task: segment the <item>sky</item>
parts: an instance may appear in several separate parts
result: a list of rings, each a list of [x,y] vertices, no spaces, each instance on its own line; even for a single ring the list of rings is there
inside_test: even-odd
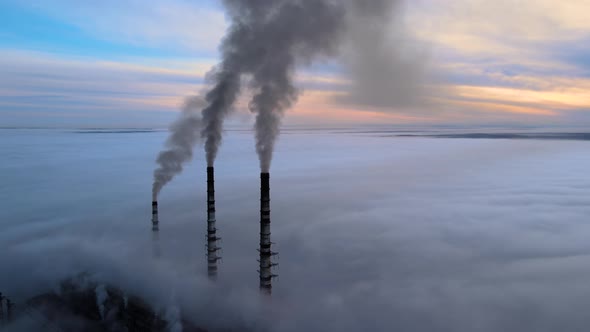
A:
[[[369,36],[368,57],[359,60],[379,64],[363,78],[354,74],[354,67],[345,66],[346,55],[299,68],[296,75],[301,94],[299,102],[287,113],[285,125],[348,126],[362,124],[379,124],[585,126],[590,123],[590,49],[586,46],[590,40],[589,0],[502,0],[491,2],[483,0],[416,0],[399,7],[386,36]],[[218,60],[217,47],[228,24],[220,3],[214,0],[115,0],[93,1],[57,0],[0,0],[0,127],[165,127],[176,118],[185,97],[204,92],[206,74]],[[253,122],[244,97],[229,125],[249,125]],[[419,93],[420,102],[408,104],[396,99],[408,94]],[[364,83],[362,95],[355,88],[357,81]]]

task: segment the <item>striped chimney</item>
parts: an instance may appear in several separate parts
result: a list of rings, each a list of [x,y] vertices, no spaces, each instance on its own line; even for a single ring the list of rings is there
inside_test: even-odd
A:
[[[261,292],[270,295],[272,291],[272,279],[277,276],[272,273],[272,267],[278,264],[272,262],[272,256],[277,255],[271,249],[271,235],[270,226],[271,222],[270,215],[270,173],[261,173],[260,225],[259,271],[260,287]]]
[[[157,201],[153,201],[152,204],[152,230],[154,231],[158,231],[159,229],[158,210],[158,203]]]
[[[216,233],[215,200],[214,177],[214,167],[207,167],[207,265],[209,278],[216,279],[218,267],[216,262],[221,259],[218,255],[219,248],[217,242],[221,239],[217,237]]]

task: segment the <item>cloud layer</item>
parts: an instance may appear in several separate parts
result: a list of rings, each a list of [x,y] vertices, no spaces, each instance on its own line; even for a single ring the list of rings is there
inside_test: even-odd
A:
[[[587,280],[590,230],[586,225],[589,183],[585,174],[590,164],[586,142],[399,138],[383,137],[383,133],[286,132],[278,146],[271,186],[273,239],[281,258],[270,314],[261,314],[265,306],[257,292],[258,195],[259,189],[257,160],[251,144],[244,144],[250,133],[230,132],[217,164],[217,220],[223,248],[218,287],[208,284],[203,246],[205,238],[205,160],[200,154],[192,167],[172,183],[160,202],[160,256],[154,261],[150,224],[151,161],[165,133],[101,133],[25,132],[12,131],[0,141],[2,152],[22,156],[2,165],[0,198],[7,203],[0,216],[4,249],[0,255],[0,264],[12,272],[0,275],[0,285],[18,301],[45,289],[51,289],[58,279],[88,269],[100,282],[113,283],[142,295],[157,307],[179,306],[201,325],[267,327],[274,331],[354,331],[369,329],[376,331],[406,330],[417,331],[554,331],[556,327],[578,331],[589,323],[585,309],[590,302]]]

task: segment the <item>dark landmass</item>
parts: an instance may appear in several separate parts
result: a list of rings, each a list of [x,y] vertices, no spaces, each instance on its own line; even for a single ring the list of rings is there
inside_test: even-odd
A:
[[[475,139],[525,139],[548,140],[580,140],[585,141],[590,140],[590,133],[585,133],[579,132],[581,133],[472,133],[450,134],[407,134],[391,135],[387,137],[417,137],[440,138],[452,138]]]
[[[36,325],[41,326],[43,331],[80,332],[157,332],[172,331],[195,332],[205,332],[210,331],[198,327],[184,317],[181,312],[177,322],[166,321],[165,312],[157,311],[138,296],[129,295],[120,289],[109,286],[101,286],[94,282],[90,281],[84,276],[79,276],[62,282],[58,290],[38,295],[17,306],[11,321],[30,320]],[[11,322],[4,321],[4,326],[9,328]],[[5,316],[3,320],[9,320]]]
[[[162,130],[148,129],[114,129],[116,130],[110,129],[97,129],[93,129],[91,130],[80,130],[72,131],[72,133],[79,134],[118,134],[139,133],[149,133],[161,131]]]

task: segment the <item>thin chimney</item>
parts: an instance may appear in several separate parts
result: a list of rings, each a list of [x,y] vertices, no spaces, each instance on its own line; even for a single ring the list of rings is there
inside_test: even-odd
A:
[[[272,291],[272,279],[277,276],[272,273],[272,267],[278,264],[272,262],[272,256],[277,255],[271,249],[271,235],[270,226],[271,222],[270,215],[270,173],[261,173],[261,187],[260,230],[259,267],[260,289],[264,294],[270,295]]]
[[[4,319],[4,312],[3,305],[3,301],[5,297],[3,296],[1,292],[0,293],[0,324],[2,324]]]
[[[152,232],[152,245],[153,257],[157,259],[161,257],[161,249],[159,241],[159,232],[157,229]]]
[[[207,167],[207,261],[208,275],[210,279],[216,279],[218,267],[217,262],[220,258],[217,253],[220,249],[217,244],[217,240],[221,239],[217,237],[215,210],[215,197],[214,174],[214,167]]]
[[[6,300],[7,312],[7,322],[11,322],[13,317],[13,310],[14,304],[11,300],[7,298]]]
[[[157,201],[153,201],[152,204],[152,230],[155,232],[159,230],[158,210],[158,203]]]

